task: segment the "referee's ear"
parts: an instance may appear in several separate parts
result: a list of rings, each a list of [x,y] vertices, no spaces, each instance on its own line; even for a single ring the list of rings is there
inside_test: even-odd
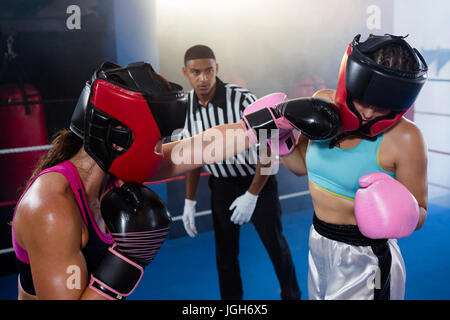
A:
[[[185,77],[188,78],[187,73],[186,67],[184,65],[182,68],[182,72]]]

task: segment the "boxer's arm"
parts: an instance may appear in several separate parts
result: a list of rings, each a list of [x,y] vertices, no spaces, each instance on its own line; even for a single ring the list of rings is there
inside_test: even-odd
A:
[[[312,96],[312,97],[326,99],[330,101],[334,101],[335,94],[335,90],[331,89],[323,89],[316,91]]]
[[[190,138],[169,143],[162,145],[163,155],[163,161],[160,168],[156,174],[149,179],[156,180],[181,175],[188,171],[199,168],[205,165],[223,161],[233,156],[246,150],[250,146],[250,142],[243,129],[240,123],[220,125],[206,130],[201,133]]]
[[[102,299],[104,298],[88,288],[88,275],[85,258],[81,250],[82,222],[81,217],[73,197],[56,193],[38,199],[36,207],[30,208],[22,215],[21,227],[25,226],[20,234],[30,259],[31,270],[37,298],[42,299],[62,299],[67,300],[90,299]]]
[[[296,144],[296,146],[291,154],[284,156],[280,157],[280,161],[285,167],[296,175],[301,176],[307,174],[306,162],[305,157],[306,159],[306,151],[308,146],[309,140],[301,134],[299,134]]]
[[[198,185],[199,179],[200,179],[201,169],[199,168],[186,172],[185,177],[185,198],[191,200],[195,200],[195,196]]]
[[[396,139],[390,147],[395,149],[395,167],[396,179],[406,187],[415,197],[420,207],[420,215],[418,224],[416,230],[420,229],[423,225],[427,216],[427,199],[428,195],[427,168],[427,146],[419,129],[412,123],[408,121],[404,121],[398,128],[397,133],[392,137]]]
[[[263,159],[263,160],[259,159],[256,167],[254,176],[250,185],[247,191],[254,195],[259,195],[259,194],[265,185],[270,176],[269,172],[271,172],[270,167],[273,165],[271,160],[269,155],[269,157]],[[270,149],[267,150],[270,152]]]

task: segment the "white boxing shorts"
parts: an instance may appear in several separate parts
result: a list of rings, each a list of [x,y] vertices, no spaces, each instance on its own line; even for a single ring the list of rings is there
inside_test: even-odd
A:
[[[399,248],[395,239],[384,239],[378,240],[370,239],[361,234],[357,226],[351,225],[335,225],[319,220],[314,213],[313,224],[310,230],[309,247],[308,294],[310,300],[321,300],[325,299],[342,300],[404,300],[406,276],[405,265]]]

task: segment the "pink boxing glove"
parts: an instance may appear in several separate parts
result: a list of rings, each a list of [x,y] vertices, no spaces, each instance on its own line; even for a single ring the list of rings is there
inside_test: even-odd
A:
[[[279,92],[275,93],[269,94],[259,99],[247,107],[244,111],[244,116],[242,120],[242,125],[246,130],[246,134],[253,145],[259,143],[258,138],[253,129],[247,122],[245,116],[265,108],[274,108],[278,103],[287,101],[287,94]],[[279,133],[277,136],[273,136],[267,140],[269,146],[274,153],[283,156],[291,153],[295,146],[295,137],[292,131],[292,127],[289,129],[281,129],[282,123],[278,119],[277,126],[279,129]]]
[[[278,136],[272,136],[267,142],[273,154],[281,156],[286,156],[290,154],[294,149],[296,145],[296,140],[293,131],[291,130],[280,129]]]
[[[396,239],[410,236],[415,229],[418,223],[420,213],[419,206],[416,199],[406,187],[390,176],[384,173],[378,172],[362,176],[359,180],[359,185],[362,187],[357,191],[354,204],[355,208],[355,217],[359,228],[362,234],[369,238],[376,239]]]
[[[257,144],[259,141],[254,129],[248,122],[246,118],[247,115],[254,113],[263,109],[269,108],[273,108],[279,103],[287,100],[287,94],[279,92],[275,93],[269,94],[257,100],[245,108],[243,116],[241,123],[244,129],[247,136],[252,144]]]
[[[338,109],[331,103],[327,100],[316,98],[299,98],[290,100],[286,100],[285,94],[281,93],[275,93],[266,96],[258,100],[245,109],[241,122],[243,128],[251,143],[255,144],[271,138],[271,148],[277,142],[276,146],[280,146],[279,150],[275,150],[275,153],[284,154],[290,153],[295,146],[295,137],[291,131],[298,130],[307,138],[313,140],[325,140],[333,138],[338,132],[341,123]],[[271,136],[272,130],[279,130],[277,136]]]

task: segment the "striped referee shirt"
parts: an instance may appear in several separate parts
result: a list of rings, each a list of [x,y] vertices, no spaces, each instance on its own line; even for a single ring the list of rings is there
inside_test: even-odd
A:
[[[201,104],[193,89],[188,93],[189,104],[183,132],[184,137],[187,138],[196,135],[209,128],[223,124],[239,122],[245,108],[256,100],[256,96],[252,94],[249,90],[230,84],[225,83],[216,77],[216,89],[213,97],[206,107]],[[225,178],[254,175],[257,161],[256,146],[223,162],[205,165],[205,169],[212,175],[219,178]]]

